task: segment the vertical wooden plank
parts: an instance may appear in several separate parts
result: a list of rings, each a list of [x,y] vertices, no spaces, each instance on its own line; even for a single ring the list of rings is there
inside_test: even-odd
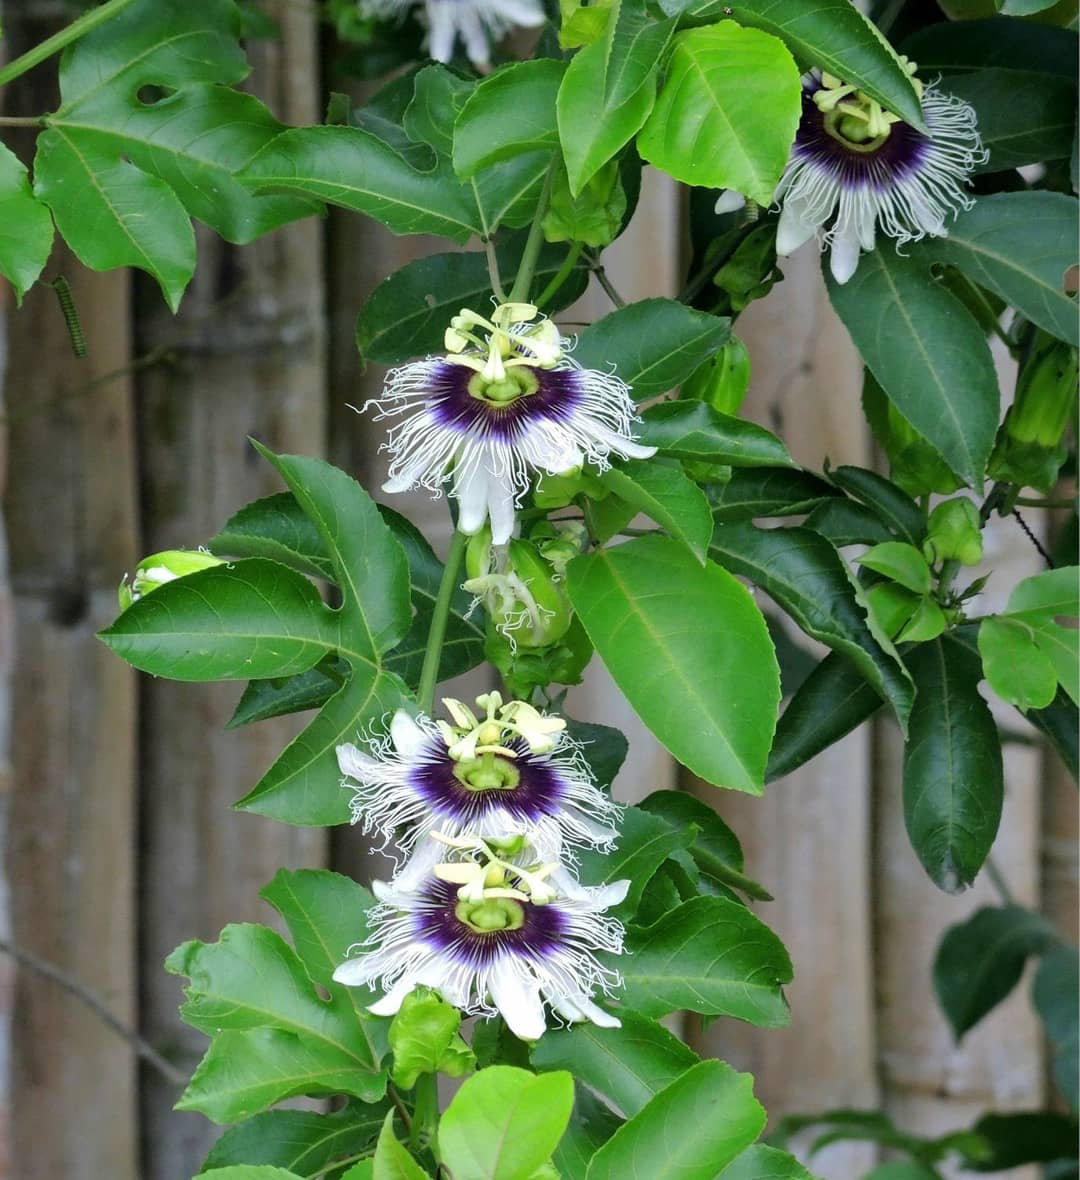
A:
[[[246,442],[249,434],[276,450],[322,454],[325,429],[325,362],[320,221],[312,217],[239,249],[226,246],[209,233],[200,233],[198,272],[177,319],[171,319],[153,291],[140,287],[140,349],[167,349],[170,362],[147,369],[140,379],[140,444],[145,550],[199,545],[245,502],[281,488],[279,479]],[[238,685],[193,686],[146,679],[142,683],[141,1005],[145,1035],[188,1073],[206,1047],[205,1037],[179,1023],[180,982],[161,971],[165,954],[186,938],[214,939],[227,921],[270,920],[270,911],[256,896],[278,867],[323,863],[326,840],[322,830],[297,829],[229,808],[251,787],[307,718],[274,720],[229,733],[222,731],[240,692]],[[294,124],[319,121],[315,10],[281,0],[265,7],[281,27],[282,39],[250,45],[254,86],[279,117]],[[141,1099],[144,1180],[185,1180],[197,1170],[216,1132],[201,1116],[170,1111],[177,1094],[161,1077],[144,1071]]]
[[[768,786],[763,799],[747,798],[697,783],[696,792],[712,804],[734,828],[744,845],[748,873],[761,880],[777,899],[756,908],[789,947],[796,975],[789,992],[793,1020],[786,1030],[762,1031],[729,1020],[716,1023],[698,1041],[700,1048],[754,1073],[757,1093],[774,1121],[783,1114],[816,1111],[839,1105],[874,1106],[876,1097],[870,910],[868,733],[859,730],[796,772]],[[825,460],[866,464],[870,448],[859,408],[862,369],[845,331],[828,306],[816,252],[807,248],[783,263],[785,279],[766,300],[752,305],[736,324],[752,358],[752,379],[744,415],[780,433],[797,459],[816,469]],[[814,1173],[839,1180],[857,1176],[873,1163],[874,1151],[861,1144],[837,1144],[814,1158]]]
[[[48,273],[69,276],[91,352],[87,360],[75,360],[52,292],[38,287],[9,319],[11,337],[7,431],[9,463],[5,500],[16,630],[11,755],[13,771],[4,857],[10,888],[14,943],[61,968],[99,996],[121,1021],[135,1024],[133,877],[134,873],[135,678],[96,641],[95,632],[115,614],[115,583],[136,552],[135,476],[130,375],[131,331],[127,274],[89,275],[64,250],[57,250]],[[16,976],[11,1059],[12,1173],[26,1180],[136,1178],[135,1062],[130,1047],[56,984],[20,968]],[[64,14],[53,5],[31,3],[8,9],[5,36],[12,56],[52,32]],[[5,94],[5,113],[36,114],[55,107],[55,71],[46,68],[25,76]],[[29,158],[33,140],[4,136],[6,141]]]

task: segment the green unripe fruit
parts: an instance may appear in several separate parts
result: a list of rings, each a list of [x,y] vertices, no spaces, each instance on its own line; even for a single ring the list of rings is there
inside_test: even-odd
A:
[[[945,501],[937,506],[929,515],[927,536],[923,549],[924,555],[930,563],[948,560],[958,561],[965,566],[975,566],[981,561],[983,552],[982,538],[978,510],[972,501],[962,497]]]

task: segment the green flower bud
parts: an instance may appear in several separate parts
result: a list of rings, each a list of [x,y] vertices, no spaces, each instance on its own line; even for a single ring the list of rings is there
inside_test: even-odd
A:
[[[531,541],[516,539],[509,542],[504,553],[496,555],[489,544],[476,546],[470,562],[470,552],[466,551],[467,572],[471,574],[463,587],[482,601],[492,630],[510,642],[511,646],[529,649],[548,646],[562,638],[570,624],[571,608],[562,579]],[[484,567],[485,553],[488,564]]]
[[[489,574],[492,569],[493,552],[492,547],[492,535],[490,524],[486,523],[475,533],[470,536],[466,546],[464,563],[468,580],[477,579]]]
[[[749,354],[743,342],[733,334],[724,346],[712,357],[698,368],[682,386],[679,393],[680,399],[701,400],[724,414],[736,414],[741,406],[748,389],[751,371]]]
[[[1016,397],[1000,429],[988,466],[989,475],[997,480],[1047,491],[1051,489],[1067,455],[1064,434],[1076,401],[1078,370],[1078,350],[1041,332],[1035,345],[1018,378]]]
[[[928,520],[927,537],[922,550],[928,562],[933,563],[948,560],[955,560],[966,566],[976,566],[982,559],[983,548],[978,509],[972,501],[962,497],[941,502],[931,513]]]
[[[873,436],[888,456],[891,476],[896,484],[915,497],[933,493],[948,494],[957,491],[962,484],[932,445],[912,427],[887,398],[868,369],[864,378],[863,405]]]
[[[190,551],[180,550],[170,550],[153,554],[140,561],[130,581],[125,574],[118,591],[120,609],[125,610],[135,601],[170,581],[226,562],[203,550]]]

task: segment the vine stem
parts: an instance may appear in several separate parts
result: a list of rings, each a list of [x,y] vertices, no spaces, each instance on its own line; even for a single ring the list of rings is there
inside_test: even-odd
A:
[[[600,285],[616,308],[620,309],[626,306],[626,301],[614,287],[607,275],[604,267],[596,256],[590,256],[590,268]]]
[[[497,257],[494,243],[490,238],[485,241],[485,249],[489,278],[494,296],[500,304],[507,302],[507,298],[502,286]]]
[[[135,0],[109,0],[104,4],[88,11],[68,25],[15,59],[0,69],[0,87],[9,83],[120,13],[132,4]]]
[[[571,273],[581,254],[583,247],[582,243],[576,241],[571,246],[559,269],[535,301],[537,307],[541,308],[549,302],[563,285]]]
[[[543,220],[547,213],[550,202],[554,173],[554,159],[546,175],[544,184],[524,248],[516,277],[508,298],[508,302],[526,302],[531,288],[539,255],[543,242]]]
[[[428,714],[432,711],[442,648],[446,632],[450,606],[453,594],[457,587],[460,568],[468,537],[455,528],[435,603],[422,666],[417,696],[418,705],[421,711]]]
[[[1007,882],[999,867],[994,860],[992,856],[988,856],[985,862],[985,868],[990,881],[998,893],[1003,905],[1014,905],[1015,901]]]

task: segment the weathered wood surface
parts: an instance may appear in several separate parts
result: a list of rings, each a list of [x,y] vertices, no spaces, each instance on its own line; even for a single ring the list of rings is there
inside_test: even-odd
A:
[[[754,907],[785,941],[795,966],[795,980],[788,992],[793,1014],[789,1029],[765,1032],[733,1021],[717,1021],[699,1041],[700,1048],[755,1074],[756,1092],[774,1120],[786,1113],[810,1113],[834,1106],[873,1106],[877,1100],[872,961],[869,736],[865,726],[792,774],[767,786],[764,798],[750,798],[698,784],[695,792],[712,803],[734,828],[743,844],[748,872],[763,882],[777,900]],[[752,356],[751,386],[743,413],[782,435],[796,459],[819,469],[823,459],[866,465],[870,457],[869,440],[858,408],[862,368],[845,331],[829,307],[820,275],[819,259],[811,246],[783,263],[785,279],[766,299],[751,306],[736,325]],[[862,1144],[836,1144],[814,1160],[814,1172],[832,1180],[855,1178],[873,1163],[875,1151]],[[768,609],[768,598],[759,592],[760,605]]]
[[[274,450],[319,455],[325,446],[325,366],[321,221],[315,217],[284,228],[252,245],[236,249],[200,232],[197,274],[175,321],[146,284],[139,285],[139,350],[168,349],[169,360],[144,371],[139,378],[140,466],[144,549],[199,546],[242,504],[281,488],[280,479],[246,442],[250,434]],[[292,828],[251,814],[231,812],[230,805],[250,789],[306,718],[273,720],[226,733],[223,728],[239,696],[240,685],[188,686],[145,678],[141,683],[140,999],[144,1034],[188,1073],[206,1048],[205,1037],[179,1022],[180,981],[161,970],[166,954],[185,938],[215,939],[226,922],[271,919],[257,893],[279,867],[322,864],[327,840],[322,830]],[[315,13],[284,1],[266,6],[282,28],[282,40],[254,43],[255,87],[279,117],[294,124],[319,120]],[[164,1079],[144,1069],[141,1091],[144,1180],[186,1180],[197,1170],[216,1131],[201,1115],[171,1112],[177,1093]]]

